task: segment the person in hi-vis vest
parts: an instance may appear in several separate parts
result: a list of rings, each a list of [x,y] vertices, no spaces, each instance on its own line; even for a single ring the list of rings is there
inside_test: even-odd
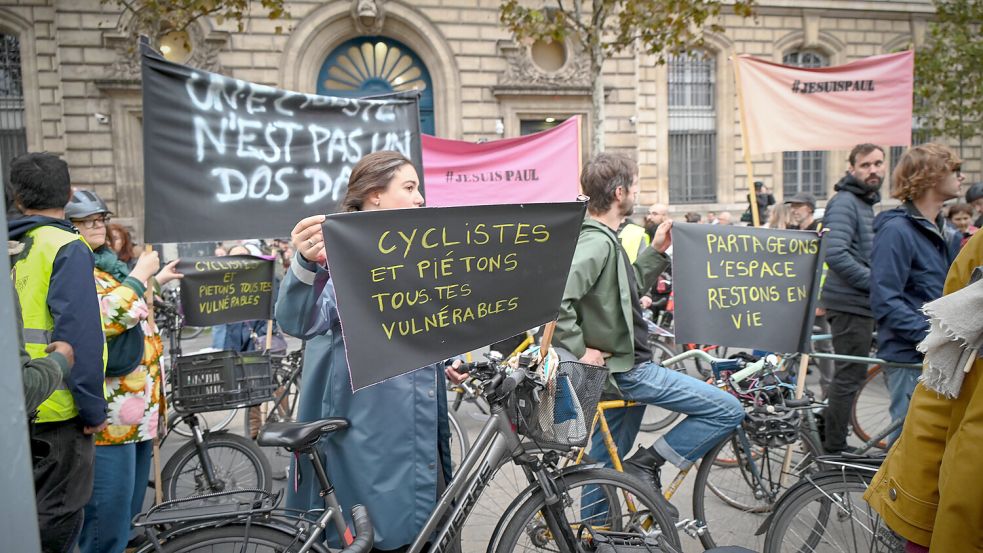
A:
[[[58,341],[68,342],[75,351],[75,363],[69,375],[39,407],[32,438],[46,452],[33,464],[42,551],[60,553],[74,550],[81,529],[84,507],[92,493],[94,448],[92,435],[105,427],[107,405],[104,398],[105,342],[93,275],[94,263],[91,250],[71,224],[64,219],[64,208],[71,194],[70,179],[67,164],[54,155],[43,153],[28,153],[14,159],[10,166],[11,191],[17,208],[25,216],[8,222],[8,239],[22,243],[24,249],[11,259],[11,277],[17,292],[23,319],[25,348],[32,358],[45,356],[48,344]]]

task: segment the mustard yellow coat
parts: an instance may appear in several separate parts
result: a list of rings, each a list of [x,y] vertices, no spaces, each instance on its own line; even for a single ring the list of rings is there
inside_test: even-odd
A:
[[[865,499],[881,514],[889,527],[910,541],[929,547],[933,553],[983,552],[983,382],[983,360],[978,359],[964,381],[958,399],[948,400],[919,384],[914,392],[901,436],[892,448],[865,495]],[[983,233],[977,233],[962,249],[950,270],[945,283],[944,294],[955,292],[968,284],[974,268],[983,264]],[[966,317],[983,317],[982,313],[966,313]]]

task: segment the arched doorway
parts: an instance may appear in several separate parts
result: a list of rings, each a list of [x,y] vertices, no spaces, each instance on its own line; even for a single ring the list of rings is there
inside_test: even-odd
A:
[[[420,106],[421,131],[431,135],[435,133],[433,87],[429,72],[419,57],[409,48],[400,42],[386,37],[360,37],[346,41],[337,47],[328,55],[319,72],[317,84],[317,94],[345,97],[358,97],[417,89],[421,91]]]

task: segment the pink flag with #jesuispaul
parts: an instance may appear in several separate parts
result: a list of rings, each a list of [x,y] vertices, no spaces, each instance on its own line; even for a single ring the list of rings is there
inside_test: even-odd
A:
[[[909,146],[911,141],[914,54],[913,50],[864,58],[836,67],[804,68],[786,66],[745,55],[735,57],[737,84],[741,92],[748,148],[751,154],[785,151],[848,149],[859,143],[869,142],[883,146]]]
[[[426,205],[432,207],[503,204],[568,202],[574,200],[579,193],[579,178],[581,161],[579,117],[572,117],[552,129],[521,137],[478,143],[444,139],[423,134],[422,141]]]

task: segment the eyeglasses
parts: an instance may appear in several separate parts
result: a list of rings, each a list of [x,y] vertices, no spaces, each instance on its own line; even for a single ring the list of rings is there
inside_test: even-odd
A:
[[[76,220],[76,224],[87,229],[93,229],[99,226],[107,226],[110,220],[111,220],[111,216],[107,215],[102,216],[94,219],[90,219]]]

